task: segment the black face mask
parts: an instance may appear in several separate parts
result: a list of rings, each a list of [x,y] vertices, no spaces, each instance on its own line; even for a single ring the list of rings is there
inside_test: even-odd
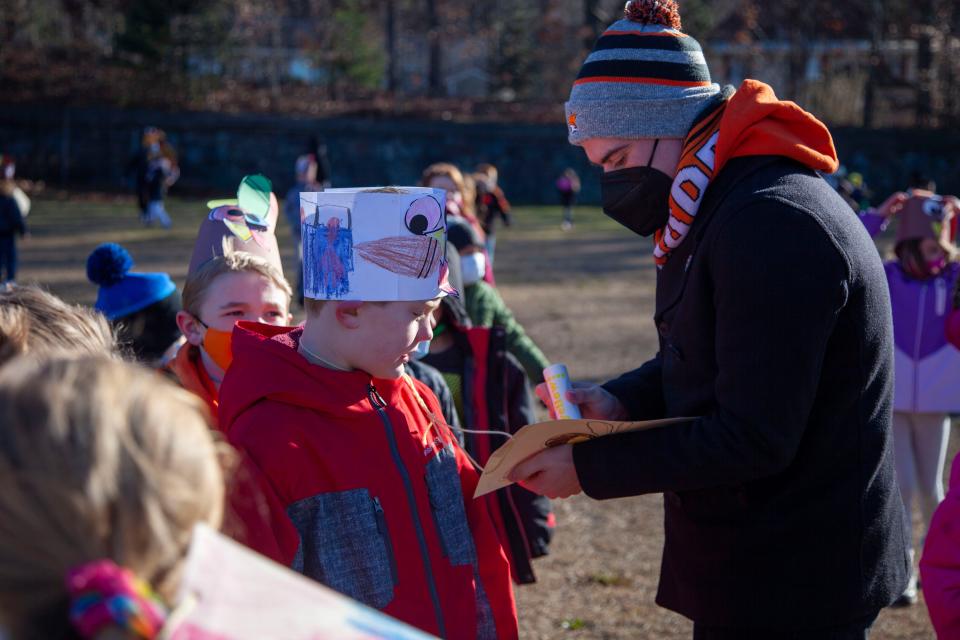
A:
[[[633,167],[604,173],[601,178],[601,191],[603,210],[606,215],[637,234],[646,237],[665,227],[669,218],[669,197],[673,180],[666,174],[651,166],[658,142],[657,139],[647,166]]]

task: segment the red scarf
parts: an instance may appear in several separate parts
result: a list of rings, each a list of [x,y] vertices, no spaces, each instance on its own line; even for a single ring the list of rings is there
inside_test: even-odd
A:
[[[837,154],[829,131],[824,124],[792,102],[778,100],[770,86],[755,80],[745,80],[739,89],[698,122],[685,139],[669,200],[670,215],[667,226],[655,234],[654,258],[659,269],[666,263],[671,253],[685,238],[696,216],[705,193],[714,176],[720,172],[728,160],[738,157],[765,155],[776,155],[793,159],[812,169],[832,173],[838,168]]]

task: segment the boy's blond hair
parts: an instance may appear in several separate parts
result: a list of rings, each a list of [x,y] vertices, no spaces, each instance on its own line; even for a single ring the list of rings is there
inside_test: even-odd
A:
[[[117,349],[115,334],[103,315],[89,308],[68,304],[59,298],[35,286],[0,286],[0,366],[18,355],[44,356],[58,353],[69,354],[115,354]]]
[[[225,274],[248,272],[259,274],[269,280],[286,294],[288,306],[292,298],[292,288],[278,268],[262,257],[247,252],[230,250],[225,242],[224,255],[215,257],[207,261],[187,277],[182,294],[182,308],[198,318],[200,309],[210,287],[217,277]]]
[[[217,459],[217,447],[209,430],[201,400],[146,369],[102,356],[40,360],[21,356],[0,370],[0,515],[0,624],[13,632],[12,637],[68,637],[66,575],[70,569],[105,558],[129,569],[152,586],[169,605],[174,597],[194,524],[220,525],[224,500],[224,478]]]

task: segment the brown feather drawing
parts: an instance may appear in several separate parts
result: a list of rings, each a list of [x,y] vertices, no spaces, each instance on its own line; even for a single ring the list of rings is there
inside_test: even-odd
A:
[[[396,274],[413,278],[425,278],[436,270],[442,257],[439,244],[436,239],[424,236],[403,236],[385,238],[358,244],[356,249],[361,258]]]

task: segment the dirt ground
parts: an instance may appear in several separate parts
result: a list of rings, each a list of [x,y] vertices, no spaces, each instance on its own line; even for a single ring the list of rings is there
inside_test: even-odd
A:
[[[559,230],[560,214],[556,207],[517,209],[515,226],[499,234],[495,270],[502,294],[526,328],[552,360],[566,362],[575,378],[600,381],[639,365],[656,351],[656,340],[652,324],[654,277],[649,243],[620,229],[594,209],[578,209],[576,226],[569,233]],[[690,638],[692,626],[688,620],[654,605],[663,536],[661,496],[649,496],[598,503],[582,496],[556,503],[559,528],[550,556],[536,562],[539,583],[517,590],[522,638],[657,639]],[[38,200],[28,220],[33,236],[21,244],[21,283],[38,282],[71,301],[91,304],[97,292],[84,276],[85,257],[101,241],[121,242],[131,251],[139,271],[167,271],[182,285],[196,229],[206,211],[201,202],[172,199],[168,207],[175,221],[173,230],[144,229],[138,222],[134,202],[129,198],[89,196]],[[932,638],[933,634],[922,600],[916,607],[882,612],[871,637],[881,640]],[[293,273],[292,248],[286,226],[282,221],[280,233],[288,276]],[[957,439],[954,435],[950,457],[957,449]]]

